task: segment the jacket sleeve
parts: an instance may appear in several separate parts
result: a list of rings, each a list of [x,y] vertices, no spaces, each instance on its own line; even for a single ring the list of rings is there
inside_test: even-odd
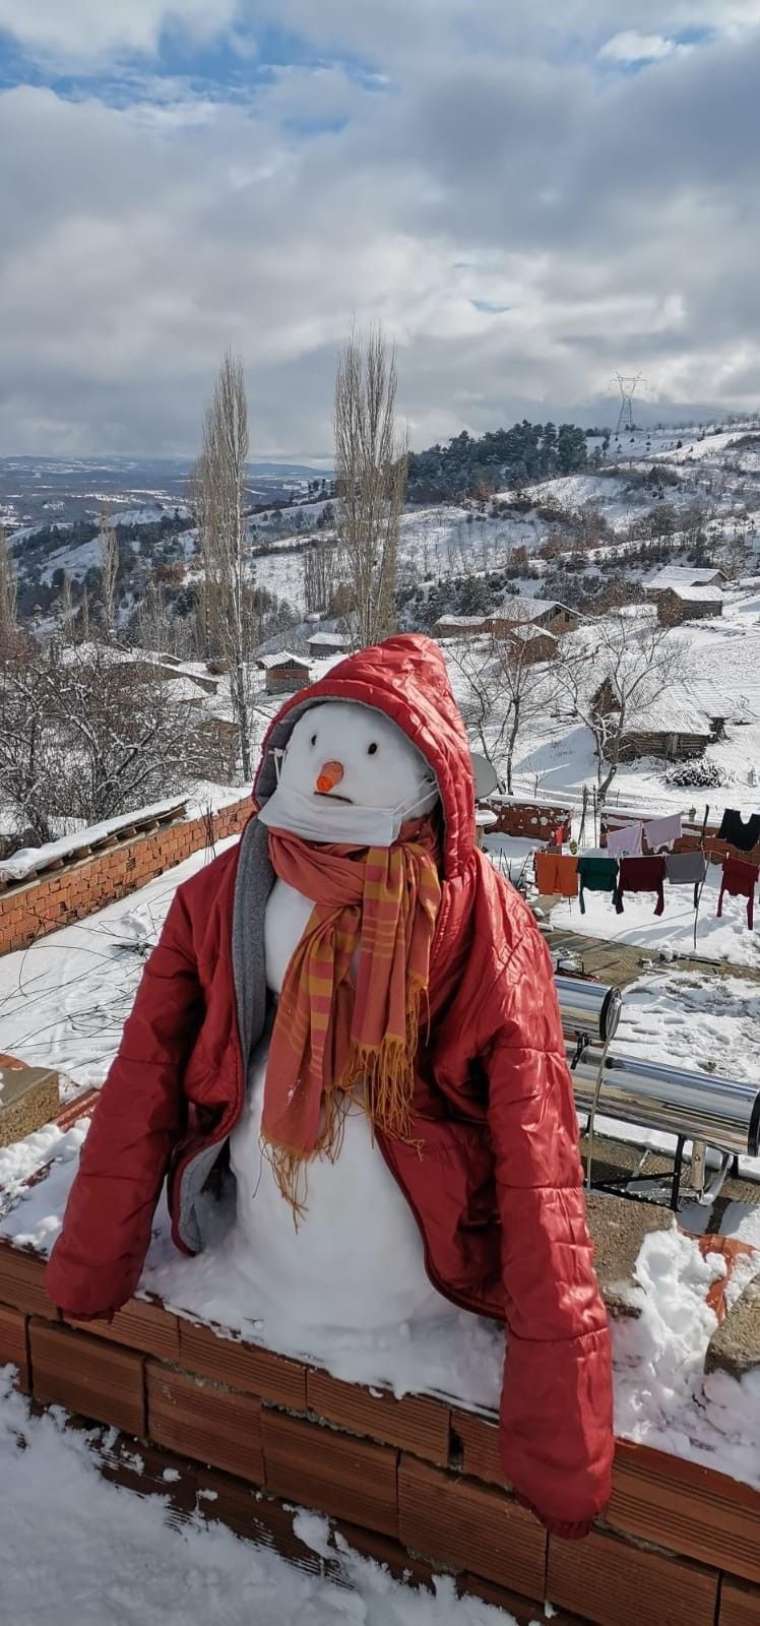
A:
[[[501,1444],[506,1475],[522,1500],[558,1535],[582,1536],[609,1500],[614,1447],[610,1342],[606,1312],[593,1269],[593,1247],[588,1233],[572,1083],[566,1063],[556,990],[548,951],[528,912],[518,944],[501,970],[489,1003],[497,1005],[497,1022],[484,1056],[489,1082],[489,1117],[501,1228],[501,1267],[508,1333],[501,1406]]]
[[[65,1314],[86,1318],[113,1313],[131,1297],[138,1283],[150,1241],[152,1220],[170,1155],[184,1121],[181,1082],[185,1063],[201,1023],[203,1004],[186,904],[180,889],[174,897],[157,944],[146,963],[131,1013],[124,1026],[120,1047],[100,1095],[82,1151],[79,1169],[70,1193],[62,1229],[47,1268],[46,1285],[51,1298]]]

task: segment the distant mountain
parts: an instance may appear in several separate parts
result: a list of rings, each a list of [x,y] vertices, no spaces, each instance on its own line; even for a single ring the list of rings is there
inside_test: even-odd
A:
[[[96,458],[53,458],[20,456],[0,458],[0,523],[15,528],[97,519],[103,506],[116,516],[144,507],[171,513],[187,501],[192,458],[157,459],[116,457]],[[255,459],[248,466],[249,499],[253,502],[273,502],[295,491],[299,494],[310,482],[330,474],[326,467]]]

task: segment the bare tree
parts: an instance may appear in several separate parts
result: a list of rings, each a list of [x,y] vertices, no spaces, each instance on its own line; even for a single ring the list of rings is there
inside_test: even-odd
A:
[[[653,616],[621,613],[608,615],[576,634],[560,640],[555,669],[557,688],[569,704],[571,716],[584,724],[592,735],[597,762],[598,802],[602,806],[627,750],[626,740],[659,695],[676,685],[687,686],[691,670],[686,642],[671,629],[658,623]]]
[[[85,644],[89,643],[90,635],[90,612],[88,588],[85,583],[83,587],[77,621],[78,642]]]
[[[249,447],[248,410],[242,361],[227,353],[217,378],[213,398],[205,418],[202,449],[194,474],[194,490],[203,572],[202,613],[207,655],[218,655],[229,670],[232,709],[238,727],[243,774],[249,778],[252,772],[252,700],[254,689],[253,654],[257,643],[259,621],[255,593],[254,569],[247,536],[245,513],[245,478]]]
[[[507,791],[512,794],[514,761],[519,738],[531,721],[546,713],[557,691],[552,662],[537,662],[530,640],[519,633],[515,624],[514,632],[506,631],[503,636],[480,639],[478,643],[447,646],[448,657],[461,674],[463,694],[461,704],[465,722],[476,734],[481,751],[499,775],[505,777]]]
[[[335,548],[326,543],[317,542],[305,551],[302,562],[305,606],[307,614],[326,611],[329,607],[335,584],[336,570]]]
[[[73,642],[75,611],[74,613],[70,574],[64,570],[62,584],[59,595],[56,601],[55,610],[58,631],[57,635],[62,647]]]
[[[104,628],[107,638],[113,638],[115,633],[116,611],[116,593],[119,564],[119,550],[117,534],[111,517],[104,511],[101,516],[99,540],[102,604]]]
[[[157,651],[171,649],[171,623],[161,582],[150,581],[141,604],[137,624],[137,631],[139,646],[146,650]]]
[[[17,826],[32,831],[39,842],[49,840],[57,827],[70,821],[88,824],[126,812],[182,790],[209,750],[203,735],[203,711],[182,698],[175,698],[173,683],[162,680],[159,668],[146,661],[119,659],[111,649],[100,644],[65,649],[56,640],[43,650],[33,645],[12,661],[0,662],[0,800],[14,808]]]
[[[399,528],[406,490],[407,456],[396,429],[395,412],[397,381],[395,358],[378,326],[372,330],[363,350],[353,334],[340,357],[336,381],[335,416],[337,533],[346,559],[348,576],[354,592],[357,640],[363,646],[375,643],[393,631]]]
[[[0,652],[9,651],[15,643],[18,635],[17,602],[17,579],[15,567],[8,544],[5,528],[0,525]]]

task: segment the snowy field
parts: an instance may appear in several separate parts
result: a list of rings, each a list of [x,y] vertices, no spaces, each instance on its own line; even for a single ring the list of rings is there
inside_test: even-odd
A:
[[[294,1509],[293,1524],[295,1535],[319,1557],[339,1558],[344,1585],[289,1564],[274,1551],[238,1537],[199,1513],[179,1526],[166,1497],[141,1498],[100,1478],[84,1433],[65,1430],[65,1415],[58,1407],[37,1416],[10,1386],[11,1368],[0,1368],[0,1608],[4,1626],[135,1626],[498,1626],[514,1626],[513,1618],[473,1598],[458,1600],[450,1577],[436,1579],[434,1593],[394,1581],[384,1568],[353,1553],[338,1536],[332,1546],[328,1520]]]

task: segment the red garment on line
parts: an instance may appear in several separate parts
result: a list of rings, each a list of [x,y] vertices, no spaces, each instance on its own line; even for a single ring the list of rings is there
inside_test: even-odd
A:
[[[722,872],[722,882],[717,905],[717,916],[721,918],[724,893],[734,896],[742,896],[747,898],[747,921],[749,929],[753,929],[754,919],[754,894],[760,872],[760,867],[739,859],[728,856],[723,859]]]
[[[617,913],[623,913],[623,892],[656,892],[658,901],[654,912],[656,916],[662,915],[664,908],[664,883],[666,871],[665,857],[659,856],[626,857],[621,859],[620,864],[617,890],[615,898]]]

